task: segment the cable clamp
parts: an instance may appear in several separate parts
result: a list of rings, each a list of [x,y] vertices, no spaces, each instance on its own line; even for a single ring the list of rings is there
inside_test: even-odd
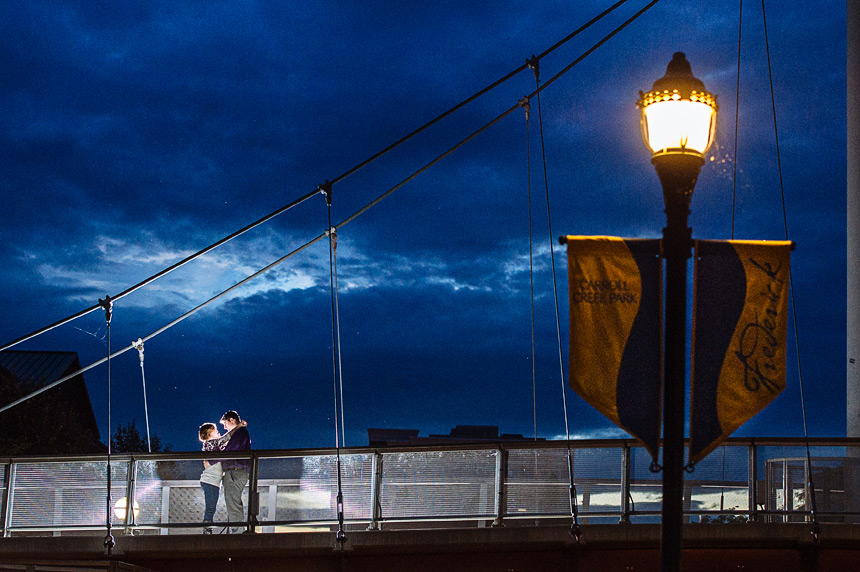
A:
[[[144,359],[144,343],[142,339],[138,338],[137,340],[132,342],[132,347],[138,350],[141,365],[143,365]]]
[[[528,121],[530,117],[530,100],[528,96],[524,96],[523,98],[518,101],[518,105],[523,108],[524,108],[526,121]]]
[[[813,537],[813,541],[816,545],[820,543],[820,539],[821,529],[819,523],[815,520],[812,521],[812,526],[810,531]]]
[[[581,526],[577,523],[573,523],[570,529],[569,533],[574,539],[577,544],[581,543],[582,533]]]
[[[105,299],[99,299],[99,305],[105,310],[105,314],[106,322],[110,324],[112,316],[112,308],[113,302],[110,296],[106,295]]]
[[[318,189],[321,193],[321,194],[325,195],[327,205],[330,207],[332,203],[332,184],[327,178],[325,182],[318,185]]]
[[[657,473],[661,472],[663,468],[656,460],[652,460],[652,461],[649,467],[649,471],[652,473]]]
[[[537,80],[539,77],[539,59],[533,54],[531,58],[526,60],[526,63],[529,69],[533,69],[535,77]]]

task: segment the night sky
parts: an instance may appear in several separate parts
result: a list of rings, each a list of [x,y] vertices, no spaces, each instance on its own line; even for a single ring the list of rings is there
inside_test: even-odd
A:
[[[738,107],[738,2],[703,3],[663,0],[540,94],[552,231],[548,227],[536,97],[528,130],[523,110],[517,110],[338,231],[337,254],[346,446],[366,445],[368,427],[419,428],[422,435],[447,432],[456,425],[499,425],[501,432],[535,435],[550,439],[565,434],[550,256],[555,249],[565,373],[568,333],[566,262],[559,234],[658,237],[665,222],[659,182],[640,137],[636,98],[663,74],[674,51],[682,51],[720,104],[717,139],[693,195],[690,220],[695,238],[732,238],[733,173],[736,169],[734,239],[785,239],[780,164],[789,238],[798,244],[792,258],[798,336],[789,322],[788,388],[769,408],[738,431],[736,436],[801,436],[803,432],[798,369],[802,369],[810,436],[845,436],[846,190],[846,69],[845,2],[769,1],[766,9],[780,154],[776,146],[761,4],[744,4]],[[610,0],[575,2],[335,2],[82,2],[35,0],[0,5],[0,191],[4,200],[0,234],[0,343],[9,342],[97,303],[313,191],[542,52],[611,5]],[[329,447],[335,444],[329,249],[323,239],[258,279],[145,343],[146,386],[151,430],[178,450],[197,450],[197,426],[233,408],[248,420],[255,448]],[[110,348],[119,351],[325,231],[329,223],[325,199],[319,195],[114,304]],[[536,89],[534,74],[526,71],[333,186],[332,223],[345,219]],[[13,348],[77,351],[84,366],[106,355],[105,315],[98,311]],[[111,362],[111,424],[145,421],[139,355],[131,350]],[[632,0],[539,62],[543,83],[647,4]],[[570,434],[576,438],[624,437],[618,429],[567,389]],[[531,150],[531,223],[535,251],[536,403],[533,399],[530,308],[528,136]],[[84,374],[104,439],[107,434],[107,368],[102,365]]]

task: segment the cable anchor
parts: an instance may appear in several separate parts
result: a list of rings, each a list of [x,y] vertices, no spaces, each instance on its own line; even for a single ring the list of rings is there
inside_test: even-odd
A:
[[[347,536],[344,530],[344,512],[343,495],[341,491],[338,491],[336,499],[337,506],[338,528],[336,535],[336,541],[342,546],[347,540]]]
[[[327,205],[330,207],[332,203],[332,184],[327,178],[325,182],[318,185],[318,189],[321,194],[325,195]]]
[[[649,471],[652,473],[657,473],[662,472],[663,468],[656,460],[652,460],[652,461],[649,467]]]
[[[99,304],[105,311],[105,316],[107,324],[110,324],[112,316],[112,310],[113,302],[110,296],[106,295],[105,299],[99,299]]]
[[[572,521],[569,533],[576,543],[580,543],[582,535],[582,531],[578,519],[578,508],[576,488],[572,483],[569,487],[570,501]]]
[[[110,555],[112,550],[116,544],[115,540],[112,534],[109,531],[103,542],[104,547],[107,549],[108,555]]]
[[[813,519],[810,532],[813,537],[814,544],[820,544],[820,537],[821,529],[819,523]]]

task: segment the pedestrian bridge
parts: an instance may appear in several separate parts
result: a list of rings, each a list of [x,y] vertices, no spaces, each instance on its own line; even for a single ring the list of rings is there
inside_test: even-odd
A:
[[[424,555],[440,551],[487,564],[494,560],[474,553],[509,554],[499,564],[513,564],[521,552],[545,554],[546,562],[556,562],[554,555],[602,549],[597,563],[623,557],[632,570],[645,570],[659,544],[662,475],[650,471],[651,457],[632,441],[572,441],[569,456],[566,442],[527,442],[398,448],[255,451],[221,456],[249,459],[252,475],[245,490],[246,526],[254,535],[229,535],[222,495],[216,515],[216,537],[202,536],[203,497],[198,481],[203,459],[212,453],[124,454],[110,456],[110,495],[106,456],[0,459],[1,531],[0,572],[7,561],[22,566],[64,558],[69,562],[150,564],[153,570],[183,569],[183,559],[248,557],[307,559],[318,550],[325,559],[334,554],[377,554],[373,568],[385,558],[404,558],[419,545]],[[808,458],[804,441],[785,439],[732,439],[687,474],[684,488],[685,550],[719,548],[721,553],[789,548],[794,562],[808,562],[807,547],[834,543],[856,563],[860,547],[860,473],[860,439],[811,439]],[[338,491],[342,491],[345,542],[338,542]],[[583,532],[579,542],[569,534],[572,524],[571,497]],[[823,530],[816,545],[809,522],[813,515]],[[110,551],[101,544],[109,532],[117,541]]]

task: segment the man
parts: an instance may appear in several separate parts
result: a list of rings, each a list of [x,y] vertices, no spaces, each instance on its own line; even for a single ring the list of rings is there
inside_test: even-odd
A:
[[[244,508],[242,500],[242,492],[249,479],[250,460],[246,459],[222,459],[223,477],[222,484],[229,523],[236,523],[244,521]],[[247,451],[251,449],[251,440],[247,429],[236,411],[230,410],[223,414],[220,422],[226,431],[235,430],[224,451]],[[236,533],[240,532],[240,527],[232,527],[231,532]]]

